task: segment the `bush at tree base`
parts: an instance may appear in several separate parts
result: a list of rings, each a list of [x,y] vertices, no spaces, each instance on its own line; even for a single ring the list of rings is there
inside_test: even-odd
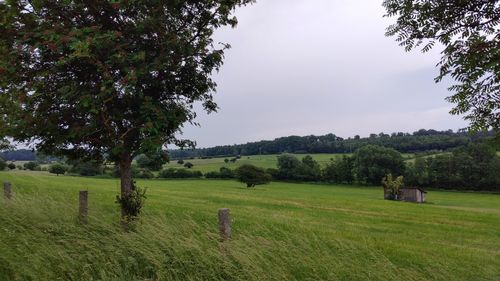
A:
[[[131,192],[128,196],[124,197],[119,195],[116,196],[116,201],[121,207],[122,212],[125,214],[125,218],[127,221],[131,221],[137,218],[140,214],[145,202],[147,189],[145,188],[143,189],[137,186],[135,182],[133,182],[133,187]]]

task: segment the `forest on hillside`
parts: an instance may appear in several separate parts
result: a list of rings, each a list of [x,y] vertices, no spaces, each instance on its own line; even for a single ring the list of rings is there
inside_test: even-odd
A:
[[[451,130],[443,131],[421,129],[413,133],[406,133],[400,132],[389,134],[382,133],[376,134],[372,134],[368,137],[355,136],[347,139],[331,134],[320,136],[291,136],[278,138],[274,140],[268,141],[249,142],[245,144],[229,145],[189,150],[173,150],[169,152],[171,159],[198,157],[232,156],[237,155],[259,155],[289,153],[353,153],[358,149],[367,145],[376,145],[394,149],[402,153],[408,153],[430,151],[445,151],[487,139],[493,137],[494,133],[482,133],[472,134],[465,132],[455,132]]]

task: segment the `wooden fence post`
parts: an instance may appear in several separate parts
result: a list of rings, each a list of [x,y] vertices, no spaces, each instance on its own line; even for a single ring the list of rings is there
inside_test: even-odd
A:
[[[226,208],[222,209],[219,209],[218,213],[219,225],[220,236],[223,241],[231,238],[231,225],[230,214],[230,210]]]
[[[88,191],[80,191],[79,194],[79,217],[82,222],[86,223],[88,220]]]
[[[11,187],[11,183],[9,182],[4,182],[4,197],[7,199],[11,199],[12,195]]]

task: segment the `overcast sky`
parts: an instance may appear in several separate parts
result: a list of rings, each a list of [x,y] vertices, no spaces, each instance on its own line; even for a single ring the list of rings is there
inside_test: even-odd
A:
[[[446,83],[435,84],[433,78],[439,73],[435,66],[439,59],[439,48],[430,53],[423,54],[418,51],[407,53],[393,39],[384,36],[385,29],[394,19],[383,18],[384,10],[381,5],[382,0],[258,0],[256,4],[240,8],[236,13],[239,23],[236,29],[225,29],[217,33],[216,40],[229,43],[232,47],[226,54],[224,67],[214,76],[219,88],[214,98],[220,108],[219,112],[210,115],[200,114],[197,120],[202,127],[185,127],[183,137],[197,141],[199,147],[249,142],[291,135],[318,135],[332,133],[344,137],[357,135],[366,136],[371,133],[404,131],[412,132],[421,128],[442,130],[463,128],[466,124],[461,118],[448,113],[452,106],[443,99],[448,95]]]

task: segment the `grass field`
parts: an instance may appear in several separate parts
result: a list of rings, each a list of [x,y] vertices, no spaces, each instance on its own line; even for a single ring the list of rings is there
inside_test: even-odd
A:
[[[200,171],[204,173],[212,171],[219,171],[221,167],[226,167],[232,169],[234,169],[244,164],[250,164],[267,169],[268,168],[277,168],[277,157],[280,155],[261,155],[243,156],[234,163],[225,163],[224,159],[231,159],[231,157],[217,157],[209,159],[185,159],[184,162],[190,162],[195,165],[191,170]],[[291,154],[300,159],[307,155],[311,155],[321,166],[325,166],[333,158],[338,158],[344,155],[352,155],[350,154]],[[163,168],[184,168],[183,165],[177,163],[177,160],[172,160],[167,164]],[[414,161],[414,154],[407,154],[402,154],[406,161]],[[28,161],[14,161],[13,163],[21,166]],[[48,169],[49,164],[44,164],[40,166]]]
[[[500,280],[500,195],[430,191],[427,204],[421,205],[382,200],[382,190],[375,188],[301,184],[274,183],[252,190],[235,181],[200,180],[180,181],[139,181],[140,186],[148,186],[148,198],[144,213],[134,230],[128,233],[122,231],[118,223],[119,212],[113,200],[119,189],[118,180],[55,176],[37,172],[0,172],[0,181],[12,181],[14,197],[10,202],[0,198],[0,280]],[[230,207],[233,220],[233,239],[223,244],[218,240],[217,210],[222,207]],[[78,190],[89,190],[90,210],[90,223],[82,226],[76,221]]]
[[[191,169],[200,171],[204,173],[211,171],[218,171],[222,167],[227,167],[233,169],[245,164],[250,164],[264,168],[277,168],[277,157],[280,155],[253,155],[251,156],[243,156],[235,163],[225,163],[223,158],[218,157],[210,159],[186,159],[185,162],[191,162],[195,166]],[[333,158],[338,158],[344,155],[351,155],[349,154],[291,154],[300,159],[307,155],[310,155],[322,166],[326,165]],[[176,160],[173,160],[168,164],[164,166],[168,168],[182,168],[182,165],[178,164]],[[412,154],[403,154],[403,158],[410,160],[415,156]],[[227,157],[227,159],[231,159],[231,157]]]

